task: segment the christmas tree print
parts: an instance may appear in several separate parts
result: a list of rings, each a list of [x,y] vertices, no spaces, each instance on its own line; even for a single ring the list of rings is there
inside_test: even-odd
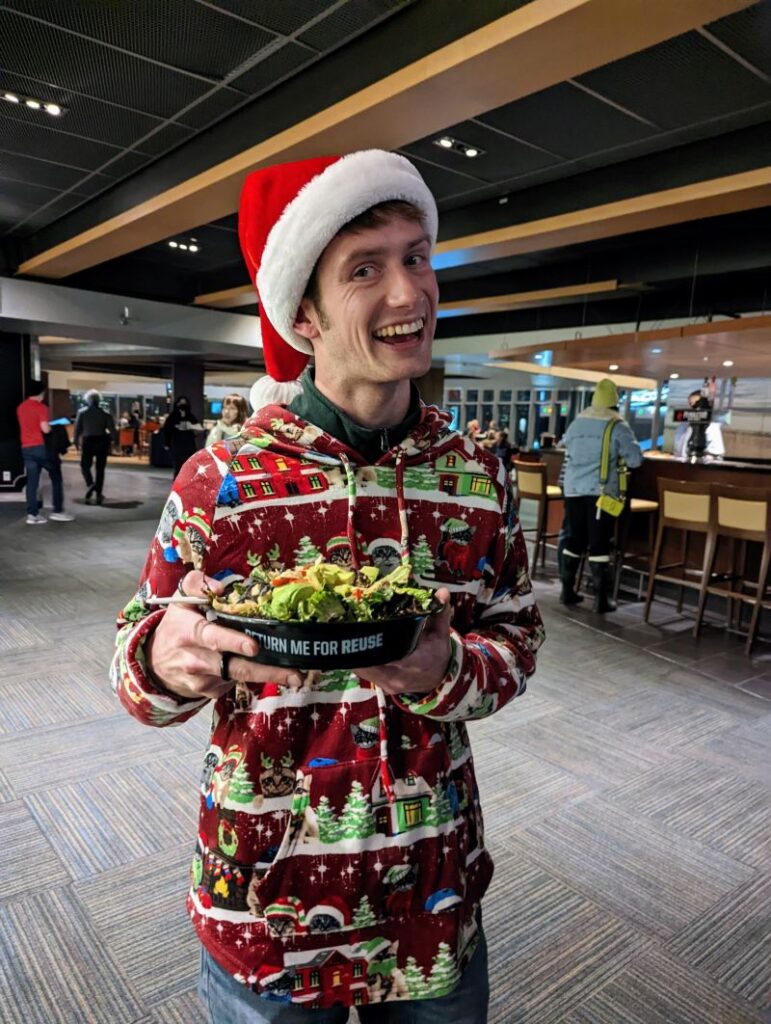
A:
[[[450,723],[448,727],[448,742],[451,758],[453,762],[463,759],[466,754],[466,748],[461,737],[460,731],[455,724]]]
[[[307,534],[300,539],[299,545],[294,554],[295,566],[301,566],[311,564],[321,557],[321,552],[312,542]]]
[[[319,831],[319,838],[320,842],[330,844],[338,841],[340,837],[340,824],[333,811],[327,796],[322,796],[315,810],[316,818]]]
[[[236,768],[232,777],[228,793],[228,801],[233,803],[248,804],[252,802],[256,796],[248,770],[243,760]]]
[[[432,998],[440,997],[452,991],[460,980],[460,974],[454,957],[447,943],[442,942],[439,946],[428,982],[428,990]]]
[[[432,467],[424,466],[406,467],[404,473],[404,487],[423,490],[435,490],[439,488],[439,478]]]
[[[353,917],[352,922],[353,927],[360,928],[371,926],[378,923],[368,898],[365,893],[361,898],[358,904]]]
[[[428,984],[422,971],[418,965],[414,957],[410,956],[407,960],[404,972],[404,978],[408,989],[409,999],[418,999],[425,998],[428,994]]]
[[[452,808],[449,799],[443,790],[438,789],[433,792],[428,810],[426,814],[426,824],[433,826],[439,826],[453,819]]]
[[[335,691],[343,691],[351,689],[358,689],[361,685],[358,677],[348,670],[343,669],[341,670],[334,670],[323,673],[320,683],[316,687],[317,690],[326,692]]]
[[[363,839],[375,834],[375,820],[370,805],[369,798],[365,793],[360,782],[354,781],[350,792],[346,800],[340,820],[340,834],[342,839]]]
[[[425,534],[421,534],[411,554],[411,559],[414,572],[418,575],[426,577],[432,577],[434,573],[435,565],[434,559]]]
[[[375,467],[376,482],[379,487],[389,490],[393,490],[395,487],[395,472],[393,468],[379,467]]]

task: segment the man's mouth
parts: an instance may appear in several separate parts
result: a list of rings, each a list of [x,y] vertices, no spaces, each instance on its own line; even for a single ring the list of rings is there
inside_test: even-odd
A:
[[[421,340],[425,321],[422,317],[415,320],[385,326],[374,331],[373,336],[376,340],[395,346],[413,344]]]

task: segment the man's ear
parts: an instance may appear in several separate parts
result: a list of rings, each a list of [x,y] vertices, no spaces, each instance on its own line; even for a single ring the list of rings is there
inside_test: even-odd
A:
[[[312,342],[316,340],[320,337],[320,333],[318,325],[318,318],[316,314],[315,308],[311,300],[307,298],[303,298],[298,309],[295,321],[293,325],[294,331],[303,337]]]

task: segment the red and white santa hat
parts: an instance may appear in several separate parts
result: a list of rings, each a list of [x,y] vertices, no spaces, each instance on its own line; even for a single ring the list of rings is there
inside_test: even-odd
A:
[[[388,151],[372,149],[341,156],[320,157],[268,167],[249,174],[242,190],[239,213],[239,238],[244,258],[258,295],[264,357],[269,376],[256,382],[249,397],[255,410],[272,402],[287,403],[298,391],[296,381],[312,353],[312,345],[293,329],[301,300],[320,255],[344,225],[373,206],[392,199],[410,202],[422,212],[432,247],[436,239],[438,218],[435,200],[417,169],[404,157]]]
[[[327,916],[336,921],[339,929],[350,925],[352,917],[350,908],[343,898],[330,894],[318,904],[311,909],[307,916],[309,924],[313,927],[313,920],[317,915],[322,916]]]

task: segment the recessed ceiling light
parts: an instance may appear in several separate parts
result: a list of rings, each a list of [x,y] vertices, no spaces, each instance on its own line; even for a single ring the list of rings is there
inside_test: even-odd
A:
[[[25,102],[26,106],[32,109],[40,109],[41,104],[38,100],[32,99],[27,99]]]
[[[179,244],[175,241],[169,241],[168,243],[169,247],[173,248],[177,248]]]
[[[679,379],[679,373],[671,373],[670,375],[670,379],[675,380]]]
[[[725,367],[731,367],[735,364],[733,360],[724,360],[722,364]]]
[[[465,156],[471,158],[477,157],[479,154],[479,150],[473,147],[465,148]]]
[[[453,140],[449,137],[443,137],[438,140],[438,145],[444,148],[451,149],[453,146]]]
[[[194,244],[190,244],[188,248],[190,252],[197,252],[199,247],[198,246]]]
[[[46,103],[44,109],[52,116],[60,116],[62,112],[62,108],[58,104],[52,103]]]
[[[187,244],[183,243],[179,243],[179,248],[182,250],[187,250],[188,248]]]
[[[709,358],[708,356],[704,356],[703,359],[704,362],[706,362],[710,359]]]
[[[503,205],[508,203],[509,199],[509,197],[507,196],[503,196],[498,199],[499,204]]]
[[[5,92],[3,97],[6,101],[17,104],[20,103],[20,98],[16,95],[9,92]]]
[[[619,365],[614,363],[609,365],[608,369],[611,371],[616,371],[619,369]]]
[[[657,354],[655,355],[661,354],[662,350],[660,347],[651,348],[651,354]]]

